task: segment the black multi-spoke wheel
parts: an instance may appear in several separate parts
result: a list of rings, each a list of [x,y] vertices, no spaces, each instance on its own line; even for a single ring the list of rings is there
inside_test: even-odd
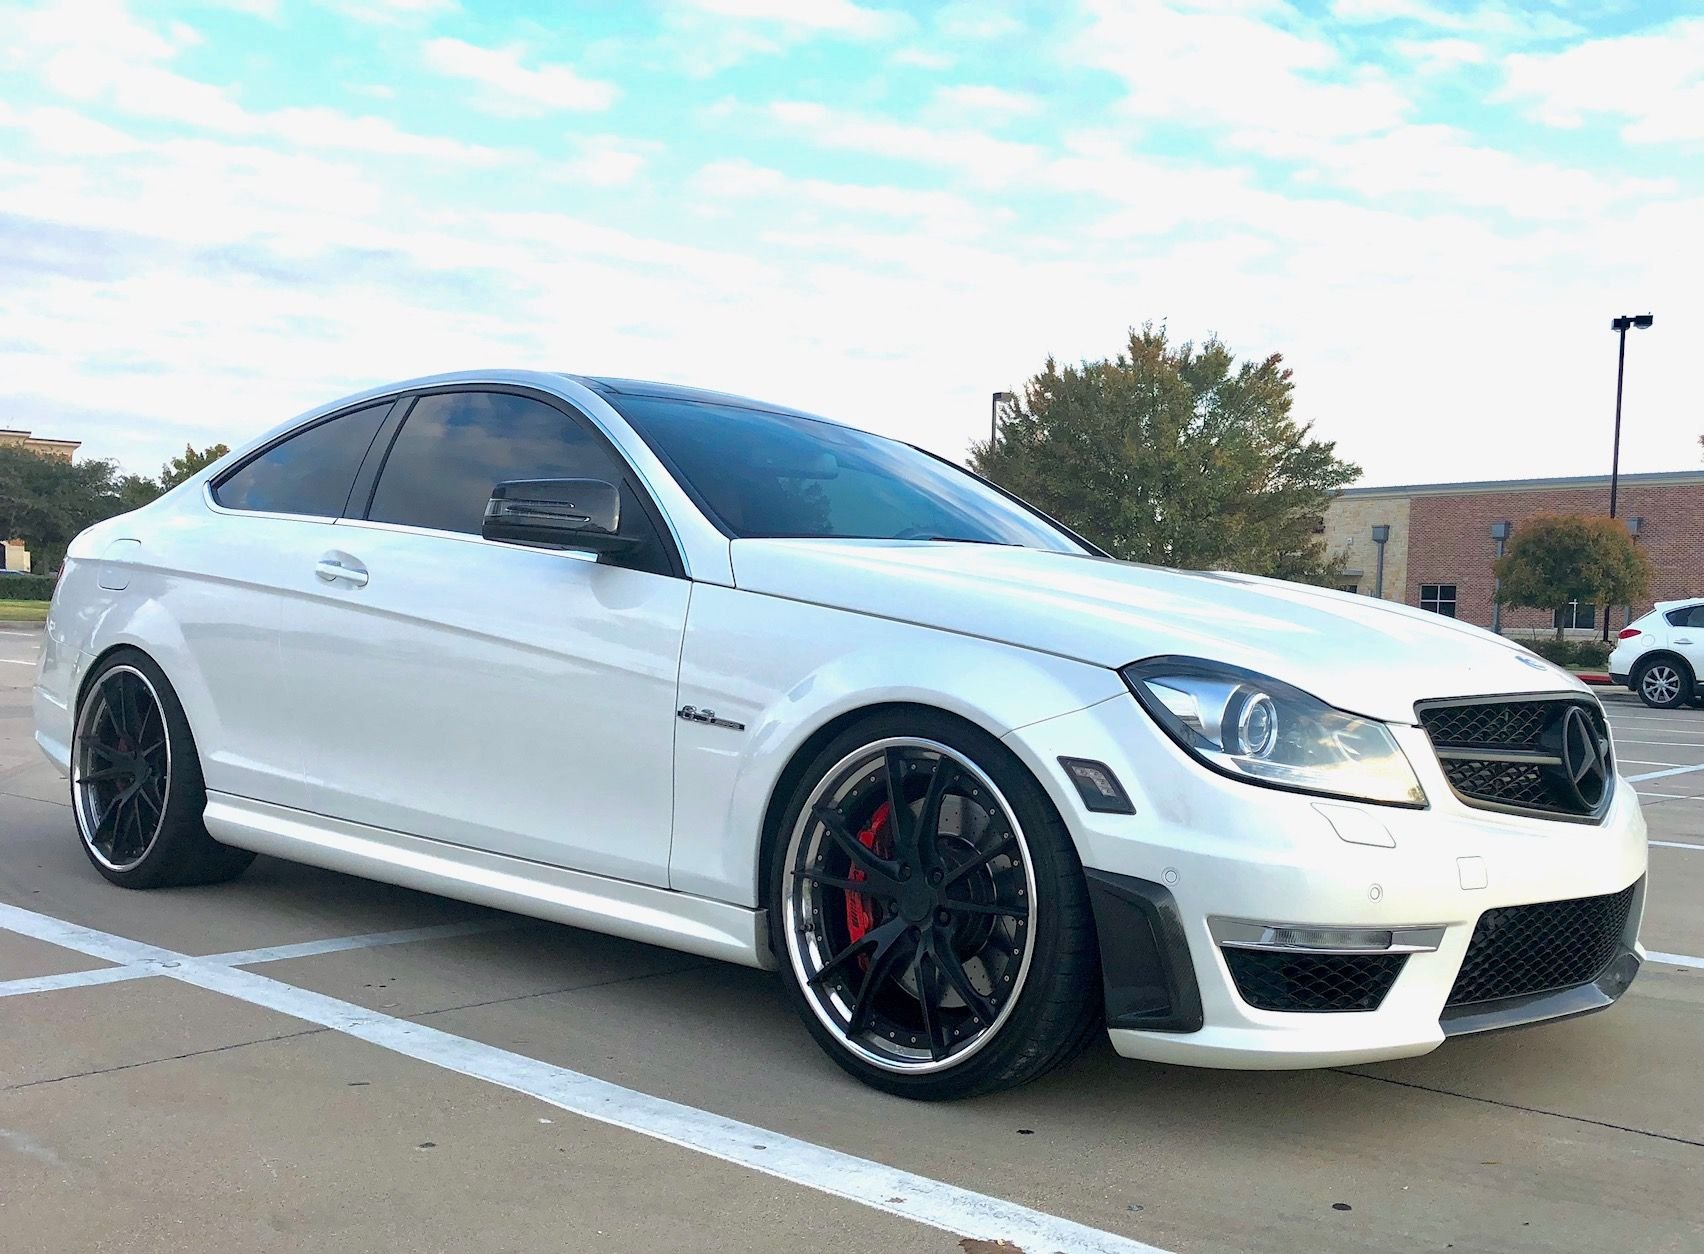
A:
[[[85,697],[78,727],[72,780],[78,820],[91,856],[109,869],[123,872],[143,860],[158,834],[165,815],[165,795],[170,777],[171,752],[159,699],[150,681],[133,666],[118,665],[107,668]]]
[[[943,717],[921,712],[899,721],[888,716],[831,744],[801,784],[777,841],[776,920],[790,980],[813,1031],[851,1072],[890,1091],[921,1097],[954,1097],[1023,1082],[1070,1055],[1092,1027],[1099,988],[1080,872],[1067,836],[1035,783],[998,743]]]
[[[184,715],[169,682],[150,659],[134,650],[119,650],[102,662],[84,687],[77,712],[71,757],[71,790],[74,813],[86,854],[105,878],[128,887],[148,888],[172,884],[205,883],[232,877],[246,867],[254,855],[215,843],[200,822],[205,799],[199,761]]]

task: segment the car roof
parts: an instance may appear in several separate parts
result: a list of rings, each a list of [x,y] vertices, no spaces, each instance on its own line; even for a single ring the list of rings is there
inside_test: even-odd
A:
[[[669,399],[712,404],[803,418],[839,426],[846,425],[807,411],[739,395],[679,384],[614,377],[581,375],[563,372],[563,376],[594,390],[608,398],[626,396]]]

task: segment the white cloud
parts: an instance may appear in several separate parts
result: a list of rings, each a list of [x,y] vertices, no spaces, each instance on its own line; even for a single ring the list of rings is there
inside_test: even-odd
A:
[[[316,0],[321,5],[358,21],[373,23],[391,24],[430,18],[460,11],[461,7],[457,0]]]
[[[1483,44],[1460,38],[1428,38],[1424,39],[1396,39],[1391,45],[1396,53],[1425,73],[1441,73],[1467,66],[1485,64],[1492,55]]]
[[[1242,8],[1208,11],[1162,0],[1085,0],[1091,20],[1074,48],[1078,59],[1119,76],[1126,86],[1124,107],[1139,116],[1173,119],[1191,125],[1232,126],[1256,148],[1269,136],[1329,139],[1377,132],[1401,121],[1411,108],[1405,94],[1379,69],[1346,64],[1332,42],[1264,21]]]
[[[948,53],[916,46],[910,46],[897,51],[890,57],[894,64],[929,70],[940,71],[951,69],[956,63],[956,59]]]
[[[870,215],[924,224],[929,229],[959,237],[981,233],[1001,213],[982,210],[962,197],[941,190],[798,178],[742,160],[715,161],[701,168],[693,178],[694,188],[711,200],[759,202],[773,215],[796,216],[804,212],[815,218],[844,218],[856,221]]]
[[[1654,31],[1584,41],[1557,52],[1514,55],[1506,61],[1506,82],[1501,98],[1523,103],[1534,117],[1550,126],[1572,128],[1598,117],[1622,122],[1622,137],[1637,144],[1704,140],[1704,17],[1677,21]]]
[[[1503,39],[1547,39],[1564,38],[1579,33],[1578,25],[1557,13],[1549,12],[1532,5],[1512,4],[1495,0],[1472,7],[1449,6],[1424,0],[1335,0],[1331,8],[1332,16],[1341,22],[1352,24],[1378,24],[1388,22],[1407,22],[1443,31],[1473,33]]]
[[[643,172],[650,157],[645,148],[619,136],[607,135],[590,137],[580,142],[577,156],[570,160],[564,171],[573,180],[596,187],[609,188],[630,185]]]
[[[878,39],[893,33],[904,25],[904,15],[891,11],[870,8],[847,0],[678,0],[685,8],[719,18],[770,23],[804,32],[832,34],[859,39]]]
[[[934,98],[937,103],[957,111],[992,118],[1005,118],[1031,115],[1040,111],[1041,101],[1032,94],[989,85],[957,84],[938,89]]]
[[[952,41],[988,41],[1010,37],[1022,33],[1025,28],[1023,23],[1011,13],[987,0],[958,1],[945,6],[936,16],[936,25],[944,37]]]
[[[768,115],[822,147],[861,152],[900,161],[950,168],[983,185],[998,186],[1016,181],[1039,163],[1042,154],[1035,146],[998,139],[974,129],[935,129],[894,119],[839,110],[814,102],[778,101],[768,105]]]
[[[609,108],[617,98],[617,89],[608,82],[585,78],[566,65],[547,64],[535,69],[522,65],[523,50],[517,47],[492,49],[448,37],[429,40],[424,49],[425,64],[440,74],[473,82],[481,87],[481,103],[491,112],[526,115],[562,111],[601,111]]]

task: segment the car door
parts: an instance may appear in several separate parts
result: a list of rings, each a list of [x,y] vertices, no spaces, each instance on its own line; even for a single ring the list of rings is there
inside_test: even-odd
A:
[[[1667,615],[1669,644],[1678,653],[1687,660],[1695,676],[1704,679],[1704,603],[1672,611]]]
[[[463,389],[421,394],[403,417],[364,501],[355,502],[320,549],[300,552],[297,592],[281,630],[281,656],[296,686],[297,731],[316,811],[366,825],[643,883],[667,884],[676,685],[690,586],[652,504],[608,440],[565,404],[512,391]],[[622,485],[622,531],[644,542],[620,562],[483,540],[478,531],[492,489],[499,481],[593,477]]]
[[[288,805],[301,798],[297,744],[277,716],[291,696],[279,667],[279,630],[290,588],[298,573],[295,553],[324,544],[336,518],[343,513],[357,473],[393,408],[392,397],[313,420],[264,446],[208,484],[205,511],[191,511],[172,526],[153,529],[141,550],[147,561],[168,575],[156,594],[180,639],[186,669],[173,676],[196,731],[206,784],[214,790]]]

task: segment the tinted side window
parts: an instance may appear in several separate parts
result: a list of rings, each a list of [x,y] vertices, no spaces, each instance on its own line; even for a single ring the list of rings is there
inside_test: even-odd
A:
[[[387,401],[319,423],[276,444],[222,479],[213,490],[214,500],[226,508],[336,518],[342,513],[355,475],[391,403]]]
[[[1669,612],[1667,618],[1670,624],[1677,627],[1694,626],[1704,627],[1704,604],[1699,606],[1685,607]]]
[[[529,398],[499,393],[467,392],[420,397],[408,415],[385,461],[367,517],[371,520],[478,535],[493,486],[502,481],[559,478],[596,478],[619,484],[622,489],[622,532],[646,539],[646,547],[625,564],[661,571],[669,569],[662,547],[627,478],[625,468],[598,436],[558,409]]]

